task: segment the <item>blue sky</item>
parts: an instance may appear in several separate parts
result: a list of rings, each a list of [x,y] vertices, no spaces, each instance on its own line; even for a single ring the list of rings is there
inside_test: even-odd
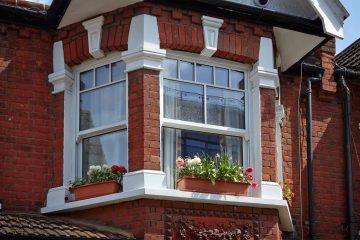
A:
[[[348,46],[359,38],[360,38],[360,1],[358,0],[341,0],[341,1],[347,10],[350,14],[350,18],[349,16],[345,21],[344,30],[345,37],[344,40],[337,40],[336,43],[336,52],[338,53],[340,52]]]

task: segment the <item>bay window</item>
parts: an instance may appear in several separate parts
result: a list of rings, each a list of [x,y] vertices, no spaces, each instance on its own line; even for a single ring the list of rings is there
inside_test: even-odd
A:
[[[162,151],[163,167],[167,177],[167,183],[170,188],[175,188],[175,161],[178,156],[189,157],[208,155],[213,155],[225,151],[231,156],[232,161],[246,166],[248,161],[244,161],[248,151],[247,141],[243,140],[247,138],[247,116],[246,71],[238,67],[214,61],[200,61],[196,59],[171,57],[164,60],[163,64],[164,70],[162,76]]]
[[[77,97],[78,101],[77,142],[77,178],[85,177],[90,165],[101,165],[105,164],[112,165],[123,165],[127,167],[127,107],[126,75],[124,71],[126,64],[122,61],[115,61],[78,72],[77,88],[78,92]]]

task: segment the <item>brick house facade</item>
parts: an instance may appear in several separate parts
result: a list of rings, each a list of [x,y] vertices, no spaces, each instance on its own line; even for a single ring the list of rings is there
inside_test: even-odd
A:
[[[0,24],[0,126],[1,160],[0,171],[0,199],[2,212],[22,212],[77,219],[124,229],[141,239],[200,239],[205,236],[216,237],[237,236],[241,239],[308,239],[308,220],[305,101],[300,90],[303,81],[307,76],[301,72],[301,62],[307,57],[316,58],[325,71],[320,83],[313,86],[313,127],[315,232],[318,239],[348,239],[346,204],[347,197],[346,184],[342,94],[333,75],[336,33],[330,32],[322,21],[326,16],[319,14],[315,21],[304,13],[310,9],[314,15],[317,8],[308,3],[301,3],[297,12],[288,6],[277,8],[271,4],[262,6],[263,16],[259,18],[259,2],[238,4],[197,2],[192,4],[179,1],[125,1],[121,3],[109,3],[109,8],[100,8],[96,11],[86,6],[82,9],[77,9],[79,1],[68,1],[55,28],[4,17]],[[249,197],[242,197],[182,192],[171,188],[172,172],[167,167],[173,164],[166,151],[167,129],[191,133],[200,132],[204,135],[230,136],[241,141],[240,155],[244,166],[254,167],[254,177],[260,186],[251,190]],[[172,104],[165,105],[165,84],[191,84],[189,79],[183,79],[189,70],[182,72],[182,63],[192,66],[193,78],[198,77],[197,66],[212,66],[212,77],[223,69],[227,71],[227,85],[220,89],[216,82],[194,86],[186,91],[195,91],[195,86],[202,86],[203,91],[234,92],[229,74],[242,73],[244,85],[235,91],[244,98],[244,127],[228,127],[224,124],[209,124],[165,116]],[[69,182],[82,175],[86,166],[91,165],[93,153],[84,151],[92,138],[101,143],[111,133],[122,135],[110,142],[120,142],[127,147],[102,147],[103,157],[117,149],[129,172],[124,176],[122,192],[81,201],[69,201]],[[99,100],[102,104],[96,111],[107,114],[105,97],[89,96],[92,127],[81,128],[83,112],[86,93],[106,88],[95,85],[109,74],[108,89],[122,88],[126,98],[117,109],[125,109],[119,121],[102,124],[112,117],[104,119],[92,108]],[[356,222],[356,230],[359,231],[359,188],[360,168],[355,155],[353,163]],[[357,124],[360,120],[357,107],[359,89],[355,84],[351,89],[353,96],[353,129],[355,146],[359,140]],[[295,196],[291,206],[283,199],[280,184],[285,179],[292,179]],[[176,77],[170,77],[166,63],[167,59],[176,61]],[[118,62],[124,63],[121,75],[124,79],[112,81]],[[335,12],[348,16],[340,5],[324,4]],[[87,85],[85,73],[92,71],[93,86]],[[106,75],[96,75],[104,65],[108,69]],[[278,12],[278,17],[273,17],[267,7]],[[28,9],[17,7],[20,15]],[[205,112],[203,117],[210,121],[210,115]],[[60,3],[55,0],[53,6]]]

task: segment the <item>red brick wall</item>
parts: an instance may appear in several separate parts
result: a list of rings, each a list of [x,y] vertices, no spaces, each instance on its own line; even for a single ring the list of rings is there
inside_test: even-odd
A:
[[[0,24],[0,199],[3,209],[19,211],[37,211],[43,206],[47,191],[51,187],[59,184],[58,178],[62,178],[62,162],[55,161],[55,157],[59,160],[57,152],[61,151],[55,144],[54,140],[56,127],[54,119],[56,110],[62,113],[62,109],[55,109],[54,101],[61,101],[61,96],[51,96],[52,86],[48,82],[48,74],[52,72],[52,36],[47,32],[32,28],[21,27],[12,25]]]
[[[159,83],[159,71],[147,70],[142,69],[128,73],[128,117],[129,153],[129,171],[134,171],[144,169],[160,170],[160,116]]]
[[[356,230],[357,233],[360,229],[360,158],[360,132],[359,128],[360,118],[360,105],[359,107],[360,99],[360,86],[356,85],[349,84],[350,88],[352,101],[352,117],[351,121],[352,125],[353,141],[353,145],[352,149],[353,153],[353,169],[354,177],[353,181],[354,187],[354,205],[355,210]]]
[[[314,188],[316,232],[318,239],[346,239],[346,232],[343,225],[346,221],[346,202],[345,167],[343,135],[342,106],[337,94],[327,94],[326,101],[319,97],[321,90],[316,85],[313,89],[313,140],[314,162]],[[291,210],[292,215],[296,222],[296,228],[300,237],[300,225],[301,221],[300,216],[301,211],[300,206],[300,199],[302,195],[303,201],[303,209],[304,237],[307,238],[308,226],[304,221],[308,221],[307,211],[308,207],[307,202],[307,182],[306,153],[306,121],[305,102],[302,97],[300,102],[301,110],[301,143],[302,160],[298,158],[299,150],[298,145],[297,104],[298,89],[300,80],[298,76],[286,75],[282,75],[281,80],[281,89],[282,102],[285,108],[285,113],[284,125],[282,130],[283,158],[283,166],[284,178],[291,178],[294,182],[294,191],[296,195]],[[300,191],[300,171],[302,178],[302,194]],[[302,169],[299,168],[299,161],[302,161]]]
[[[239,227],[248,224],[249,226],[250,239],[261,239],[276,240],[281,239],[281,232],[279,228],[279,222],[278,211],[273,209],[267,209],[207,204],[158,200],[143,199],[139,200],[122,203],[65,214],[64,216],[78,218],[100,223],[104,223],[122,228],[131,232],[137,237],[145,237],[145,239],[163,239],[170,236],[170,228],[175,232],[174,228],[178,226],[179,220],[183,219],[196,228],[200,228],[199,225],[203,225],[208,230],[215,228],[222,229],[225,231],[232,230],[235,226]]]
[[[261,134],[262,156],[262,180],[276,182],[277,180],[277,173],[276,150],[276,119],[275,106],[276,94],[275,90],[271,89],[260,89],[261,99]]]

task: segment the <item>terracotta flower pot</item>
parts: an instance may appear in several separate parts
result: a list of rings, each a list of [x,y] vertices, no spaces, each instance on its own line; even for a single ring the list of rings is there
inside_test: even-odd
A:
[[[115,193],[119,192],[120,188],[120,184],[118,182],[114,181],[108,181],[106,182],[94,183],[77,186],[73,188],[70,188],[70,193],[74,194],[75,196],[75,201],[101,196]]]
[[[198,178],[184,177],[177,181],[177,188],[182,191],[198,192],[205,193],[221,194],[230,195],[243,196],[247,196],[250,185],[251,184],[245,183],[236,182],[216,181],[214,185],[210,180]]]

